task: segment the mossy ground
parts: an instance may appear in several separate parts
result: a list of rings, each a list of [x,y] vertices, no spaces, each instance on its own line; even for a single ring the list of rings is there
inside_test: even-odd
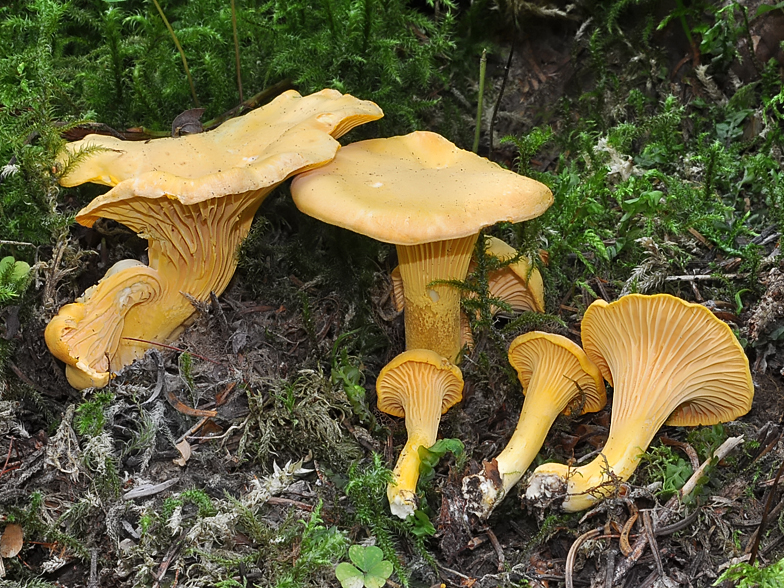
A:
[[[548,313],[474,323],[475,346],[460,365],[467,383],[463,402],[443,417],[441,435],[464,441],[466,461],[444,457],[426,494],[434,537],[423,523],[406,525],[388,516],[384,494],[387,472],[406,436],[402,422],[375,410],[374,375],[403,348],[403,325],[391,302],[389,273],[396,263],[393,248],[315,222],[297,212],[284,185],[266,201],[241,252],[237,276],[217,304],[202,310],[173,350],[162,349],[130,367],[105,390],[82,395],[71,389],[43,343],[43,328],[60,305],[72,301],[119,259],[144,256],[145,243],[117,224],[85,229],[71,225],[70,217],[101,190],[58,188],[55,155],[62,138],[85,132],[84,119],[149,135],[165,131],[176,114],[194,106],[179,56],[152,2],[34,0],[19,8],[0,8],[0,100],[0,165],[10,164],[0,184],[0,255],[12,255],[34,266],[26,291],[0,303],[0,456],[0,515],[24,526],[26,543],[18,558],[5,560],[4,586],[336,586],[333,568],[351,544],[374,540],[394,566],[393,582],[421,586],[562,586],[567,554],[576,537],[599,525],[612,537],[585,544],[575,567],[575,584],[600,586],[619,555],[617,537],[631,508],[621,500],[587,518],[550,513],[541,521],[510,495],[485,527],[472,525],[459,514],[460,479],[499,452],[514,428],[523,398],[504,353],[512,338],[536,327],[579,339],[579,319],[589,303],[631,292],[667,292],[704,304],[732,326],[749,354],[757,390],[751,413],[734,423],[703,429],[666,428],[661,434],[692,445],[701,460],[727,436],[744,434],[744,447],[711,471],[697,498],[700,514],[678,533],[658,538],[658,548],[671,585],[707,586],[752,544],[772,479],[783,459],[784,279],[779,243],[784,227],[784,92],[784,10],[757,11],[762,3],[590,2],[544,14],[520,2],[420,3],[330,0],[309,11],[308,3],[237,2],[241,66],[246,97],[284,80],[304,93],[329,85],[379,102],[388,118],[346,136],[345,141],[422,129],[437,130],[465,148],[473,138],[479,53],[490,48],[480,153],[551,186],[556,204],[539,220],[495,227],[492,232],[526,253],[542,249]],[[238,104],[230,2],[160,3],[187,51],[197,96],[214,119]],[[655,508],[689,475],[688,455],[658,441],[632,480],[637,509]],[[611,416],[605,412],[556,422],[538,459],[578,459],[602,446]],[[774,494],[759,556],[767,564],[784,556],[784,504]],[[627,587],[657,582],[656,561],[648,550],[624,581]],[[465,285],[484,293],[481,274]],[[218,411],[212,418],[183,407]]]

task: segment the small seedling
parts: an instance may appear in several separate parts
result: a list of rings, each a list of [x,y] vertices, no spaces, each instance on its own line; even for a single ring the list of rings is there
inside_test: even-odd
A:
[[[349,557],[355,565],[345,562],[340,563],[336,568],[335,573],[343,588],[379,588],[385,584],[393,569],[392,563],[383,559],[383,553],[381,549],[375,546],[366,546],[354,545],[349,548]]]
[[[23,261],[16,261],[11,255],[0,259],[0,304],[19,297],[24,290],[27,284],[27,278],[30,272],[30,265]]]

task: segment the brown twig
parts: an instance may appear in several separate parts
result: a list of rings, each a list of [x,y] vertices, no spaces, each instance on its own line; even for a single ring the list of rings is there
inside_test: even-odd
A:
[[[187,353],[201,360],[209,362],[216,365],[222,365],[220,362],[187,350],[182,349],[175,346],[144,339],[128,337],[123,337],[124,340],[134,341],[156,346],[166,349],[183,353]]]
[[[654,532],[650,509],[642,511],[644,533],[647,537],[660,577],[664,575],[664,571],[656,539]]]
[[[574,588],[573,573],[574,564],[579,547],[586,541],[596,537],[600,534],[601,529],[592,529],[577,538],[571,546],[566,559],[564,579],[565,579],[566,588]]]
[[[271,496],[273,497],[268,498],[266,502],[272,504],[287,506],[295,506],[303,510],[310,512],[313,510],[313,506],[306,503],[290,499],[279,497]]]
[[[768,491],[762,517],[759,528],[757,529],[755,538],[750,552],[749,565],[753,565],[757,557],[761,538],[767,525],[768,517],[772,504],[773,498],[776,492],[779,481],[784,470],[784,461],[782,461],[775,477],[774,482]]]
[[[509,54],[504,71],[504,73],[498,96],[495,103],[490,121],[489,130],[489,147],[488,158],[492,159],[492,156],[494,147],[493,143],[494,123],[499,111],[500,103],[504,93],[514,53],[514,42],[512,42]]]
[[[498,560],[498,566],[497,570],[500,572],[503,571],[504,567],[505,558],[503,550],[496,536],[492,530],[488,527],[485,531],[496,553]]]
[[[8,465],[11,456],[14,443],[14,439],[15,438],[11,437],[9,443],[9,447],[7,455],[2,471],[0,471],[0,478],[8,471]]]

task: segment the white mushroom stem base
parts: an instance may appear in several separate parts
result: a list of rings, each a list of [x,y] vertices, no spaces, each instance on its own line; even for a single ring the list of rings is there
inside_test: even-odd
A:
[[[521,478],[535,458],[542,446],[551,426],[565,406],[553,403],[553,398],[545,394],[532,394],[526,397],[516,429],[506,447],[496,458],[497,476],[492,465],[488,464],[483,472],[467,477],[463,480],[463,495],[466,500],[466,509],[485,520]]]
[[[438,281],[464,281],[467,275],[469,265],[478,234],[465,237],[416,245],[397,245],[401,278],[404,284],[406,349],[430,349],[455,362],[462,348],[460,313],[461,292],[458,288],[445,284],[432,284]]]
[[[577,468],[555,463],[544,464],[535,470],[526,491],[526,501],[533,506],[540,506],[563,496],[562,509],[567,512],[577,512],[590,508],[602,499],[617,493],[621,483],[627,481],[632,475],[656,433],[666,420],[667,415],[645,421],[629,419],[623,427],[611,425],[609,437],[601,453],[592,462]]]

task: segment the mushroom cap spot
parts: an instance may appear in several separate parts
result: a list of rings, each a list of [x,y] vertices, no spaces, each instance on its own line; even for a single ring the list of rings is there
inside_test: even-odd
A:
[[[405,417],[406,406],[421,400],[417,395],[424,394],[435,387],[442,393],[441,414],[446,413],[448,409],[462,400],[462,392],[464,383],[461,370],[436,352],[425,349],[412,349],[399,354],[380,371],[376,384],[379,410],[396,417]]]
[[[582,323],[582,342],[586,353],[611,384],[633,388],[637,399],[628,410],[646,399],[646,386],[664,391],[655,400],[656,409],[668,410],[667,424],[678,426],[710,425],[730,421],[747,413],[751,407],[754,391],[747,356],[729,326],[702,305],[690,303],[668,294],[647,295],[631,294],[611,303],[601,300],[594,301],[585,312]]]
[[[511,344],[508,353],[510,363],[517,373],[525,392],[533,375],[536,370],[544,370],[549,374],[557,374],[577,384],[584,395],[583,412],[597,412],[606,405],[606,394],[604,382],[600,370],[588,357],[581,347],[567,338],[560,335],[537,331],[533,331],[517,337]]]
[[[517,174],[473,153],[460,149],[440,135],[430,132],[418,131],[402,136],[356,142],[342,148],[332,162],[321,168],[300,175],[292,182],[291,191],[295,203],[301,211],[320,220],[372,237],[380,241],[401,245],[414,245],[469,236],[500,221],[519,222],[542,215],[553,202],[552,193],[544,184]]]

